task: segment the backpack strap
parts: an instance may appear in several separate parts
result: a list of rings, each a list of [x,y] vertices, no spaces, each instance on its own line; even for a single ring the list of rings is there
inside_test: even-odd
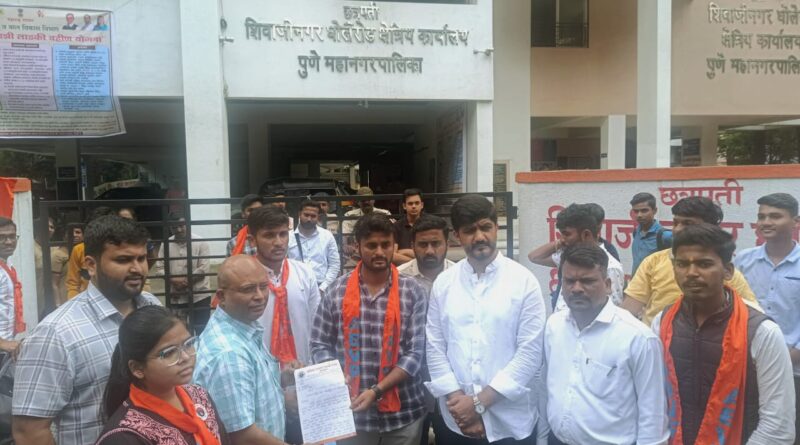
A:
[[[299,233],[295,232],[294,234],[296,241],[297,246],[300,257],[301,262],[304,262],[304,254],[302,248],[302,246]]]

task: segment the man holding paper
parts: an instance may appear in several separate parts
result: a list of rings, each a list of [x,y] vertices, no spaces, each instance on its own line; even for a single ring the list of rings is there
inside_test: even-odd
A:
[[[359,218],[354,233],[361,260],[354,271],[336,280],[323,297],[317,312],[311,338],[311,352],[315,364],[336,359],[342,364],[351,395],[357,436],[336,443],[353,445],[418,445],[425,413],[424,395],[420,370],[424,354],[426,299],[425,290],[412,278],[401,276],[391,262],[396,242],[392,222],[386,215],[374,213]]]
[[[479,195],[467,195],[455,202],[451,211],[452,225],[467,257],[441,273],[433,284],[427,317],[427,362],[431,380],[426,386],[438,401],[444,424],[437,418],[434,423],[437,443],[452,445],[480,445],[498,442],[504,445],[536,443],[535,426],[539,417],[538,405],[541,397],[534,389],[534,377],[542,365],[542,336],[545,324],[545,306],[538,282],[526,268],[501,254],[496,247],[498,226],[496,210],[490,201]]]

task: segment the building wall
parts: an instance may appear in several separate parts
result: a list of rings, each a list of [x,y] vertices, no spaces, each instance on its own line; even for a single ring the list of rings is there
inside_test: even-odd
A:
[[[180,20],[179,0],[71,0],[67,1],[48,2],[50,6],[60,7],[64,4],[75,9],[85,9],[108,10],[112,11],[112,50],[115,94],[124,97],[178,97],[183,95],[181,56]],[[48,3],[35,0],[19,0],[14,2],[20,6],[35,7]]]
[[[761,115],[786,116],[797,115],[800,90],[796,86],[800,80],[800,75],[783,75],[777,72],[773,74],[738,74],[732,69],[730,59],[786,59],[791,55],[797,56],[797,50],[761,49],[756,36],[761,33],[777,35],[782,28],[785,34],[800,35],[800,26],[780,24],[775,11],[772,15],[773,24],[710,23],[708,1],[673,0],[672,55],[672,114],[696,116],[709,115],[730,115],[754,116]],[[564,117],[573,116],[601,116],[613,114],[636,114],[637,60],[637,0],[594,0],[590,2],[589,48],[531,48],[532,116]],[[722,45],[723,28],[752,34],[751,49],[729,48]],[[750,9],[767,9],[780,10],[782,4],[800,6],[798,1],[762,0],[746,3]],[[725,73],[718,72],[710,79],[707,58],[717,58],[719,53],[725,57]],[[741,8],[741,0],[720,0],[715,2],[721,8]]]
[[[533,116],[599,116],[611,114],[634,114],[636,107],[636,47],[637,0],[592,0],[589,4],[589,48],[531,48],[531,110]]]

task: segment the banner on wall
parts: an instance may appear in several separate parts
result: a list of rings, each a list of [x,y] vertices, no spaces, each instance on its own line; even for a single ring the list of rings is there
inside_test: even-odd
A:
[[[111,11],[50,8],[23,7],[0,4],[0,138],[15,138],[101,137],[124,133],[125,129],[118,100],[114,95],[112,70]]]

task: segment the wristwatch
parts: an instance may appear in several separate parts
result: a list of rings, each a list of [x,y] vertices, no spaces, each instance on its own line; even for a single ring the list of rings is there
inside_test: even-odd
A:
[[[486,409],[484,405],[482,404],[477,395],[473,395],[473,402],[475,410],[477,414],[481,415],[485,413]]]
[[[376,400],[382,400],[384,395],[384,391],[379,388],[377,384],[376,385],[372,385],[369,389],[373,391],[376,395]]]

